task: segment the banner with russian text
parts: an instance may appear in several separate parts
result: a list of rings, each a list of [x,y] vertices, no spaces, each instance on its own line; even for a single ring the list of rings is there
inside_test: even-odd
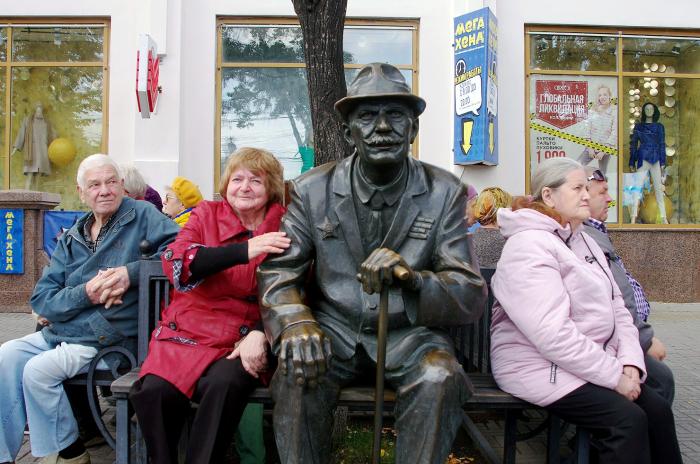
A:
[[[570,157],[586,165],[596,167],[602,171],[608,179],[609,192],[614,201],[617,199],[618,145],[618,102],[616,78],[599,76],[571,76],[533,75],[530,80],[530,109],[529,113],[530,163],[532,173],[543,160],[559,157]],[[617,208],[610,208],[608,221],[612,222],[617,221]]]
[[[44,214],[44,224],[43,247],[48,256],[51,257],[61,236],[74,225],[81,216],[85,215],[85,212],[79,211],[46,211]]]
[[[23,274],[23,227],[24,211],[21,209],[0,209],[0,218],[2,218],[2,240],[0,243],[0,274]]]
[[[455,164],[481,164],[494,165],[498,164],[498,132],[497,101],[498,95],[496,71],[497,67],[497,20],[488,7],[454,18],[454,118],[453,148]]]

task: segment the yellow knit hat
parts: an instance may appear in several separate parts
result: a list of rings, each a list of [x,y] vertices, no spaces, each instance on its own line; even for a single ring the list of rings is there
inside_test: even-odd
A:
[[[173,181],[170,187],[185,208],[195,207],[199,202],[203,200],[203,197],[197,185],[184,177],[178,176]]]

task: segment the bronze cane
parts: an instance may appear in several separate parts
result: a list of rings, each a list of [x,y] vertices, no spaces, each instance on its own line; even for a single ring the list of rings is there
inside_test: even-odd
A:
[[[384,380],[386,351],[388,328],[388,285],[383,285],[380,293],[379,312],[377,335],[377,362],[376,375],[375,398],[374,425],[373,451],[372,464],[380,464],[381,458],[381,437],[383,417],[384,393]],[[408,270],[401,266],[395,266],[393,270],[394,277],[400,280],[406,280],[409,276]]]

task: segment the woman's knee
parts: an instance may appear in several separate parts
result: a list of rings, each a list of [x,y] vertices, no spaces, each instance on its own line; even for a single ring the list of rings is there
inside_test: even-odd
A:
[[[619,418],[618,425],[625,435],[634,440],[641,439],[645,440],[648,433],[648,419],[647,414],[644,409],[635,403],[630,401],[625,407],[620,410],[618,417]]]
[[[158,403],[162,403],[169,404],[182,402],[187,400],[184,394],[179,391],[176,387],[166,380],[154,375],[148,374],[138,381],[132,388],[130,394],[130,398],[137,408],[140,404],[147,405],[152,405]]]

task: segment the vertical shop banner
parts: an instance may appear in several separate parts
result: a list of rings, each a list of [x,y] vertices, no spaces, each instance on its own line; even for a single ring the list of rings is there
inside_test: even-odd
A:
[[[607,176],[610,194],[615,201],[617,196],[618,148],[618,112],[617,83],[615,77],[583,76],[533,76],[530,81],[530,165],[532,173],[541,162],[547,159],[559,157],[567,157],[575,159],[585,165],[590,165],[598,168]],[[617,221],[617,208],[610,208],[608,221]]]
[[[0,242],[0,274],[23,274],[23,227],[24,211],[21,209],[0,209],[0,218],[2,218],[2,242]]]
[[[481,164],[494,165],[498,164],[498,149],[497,145],[498,133],[497,104],[498,93],[496,73],[497,67],[497,20],[488,7],[454,18],[454,97],[455,101],[453,145],[454,164]]]
[[[51,257],[61,236],[76,223],[79,218],[85,214],[85,212],[79,211],[46,211],[44,214],[44,221],[43,248],[49,257]]]

